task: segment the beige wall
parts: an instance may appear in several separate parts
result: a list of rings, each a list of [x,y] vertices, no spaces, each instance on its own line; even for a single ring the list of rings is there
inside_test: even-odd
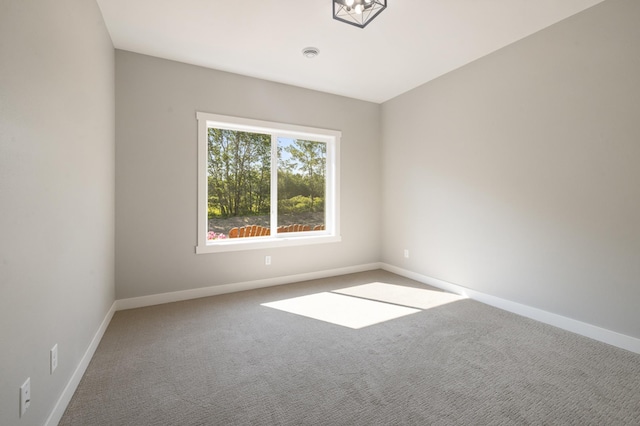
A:
[[[633,0],[610,0],[383,104],[383,218],[384,228],[383,261],[429,276],[632,336],[640,337],[640,142],[640,2]],[[402,259],[403,248],[410,249],[411,258]]]
[[[0,1],[0,372],[0,425],[43,425],[114,301],[114,51],[97,4],[92,1],[76,0]],[[31,378],[32,403],[24,417],[19,419],[18,390],[27,377]],[[59,347],[59,365],[54,374],[49,375],[49,351],[56,342]]]
[[[380,225],[380,166],[379,105],[118,50],[116,55],[116,294],[118,299],[263,279],[366,264],[379,261]],[[342,242],[309,246],[196,255],[197,183],[197,111],[337,130],[342,131],[341,150],[341,214]],[[272,266],[264,266],[264,255],[272,255]]]

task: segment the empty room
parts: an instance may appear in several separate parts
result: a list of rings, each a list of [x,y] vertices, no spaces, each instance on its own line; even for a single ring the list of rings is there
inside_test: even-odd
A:
[[[322,0],[306,1],[0,0],[0,426],[137,425],[640,425],[640,2],[636,0]]]

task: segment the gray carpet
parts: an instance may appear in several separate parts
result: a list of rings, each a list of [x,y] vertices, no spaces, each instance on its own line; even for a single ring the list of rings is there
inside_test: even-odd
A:
[[[264,303],[377,281],[423,288],[428,287],[384,271],[376,271],[131,310],[116,313],[59,425],[500,425],[640,425],[640,356],[469,300],[458,301],[357,330],[261,306]]]

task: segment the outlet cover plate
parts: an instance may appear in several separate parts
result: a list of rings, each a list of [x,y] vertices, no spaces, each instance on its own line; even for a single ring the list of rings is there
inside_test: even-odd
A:
[[[27,409],[30,405],[31,399],[30,382],[30,378],[28,378],[20,388],[20,418],[24,415]]]
[[[50,351],[50,374],[54,374],[53,373],[56,369],[58,365],[58,346],[59,345],[55,344]]]

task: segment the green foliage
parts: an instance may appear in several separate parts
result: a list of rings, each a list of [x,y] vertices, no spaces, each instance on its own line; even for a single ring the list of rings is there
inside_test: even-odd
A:
[[[324,211],[324,198],[316,197],[312,201],[311,197],[307,197],[299,195],[288,199],[283,199],[278,201],[278,212],[281,214],[287,214]]]
[[[269,212],[270,206],[269,188],[270,190],[271,139],[269,135],[210,128],[208,132],[208,208],[209,217],[224,217],[246,215],[264,214]]]
[[[270,193],[271,169],[271,136],[263,134],[208,128],[208,218],[223,218],[235,216],[248,216],[269,214],[271,199]],[[278,145],[278,211],[289,213],[322,211],[324,207],[326,156],[326,144],[318,142],[286,139],[282,137],[282,146]]]
[[[208,205],[208,219],[217,218],[222,216],[221,211],[216,205],[210,202]]]

